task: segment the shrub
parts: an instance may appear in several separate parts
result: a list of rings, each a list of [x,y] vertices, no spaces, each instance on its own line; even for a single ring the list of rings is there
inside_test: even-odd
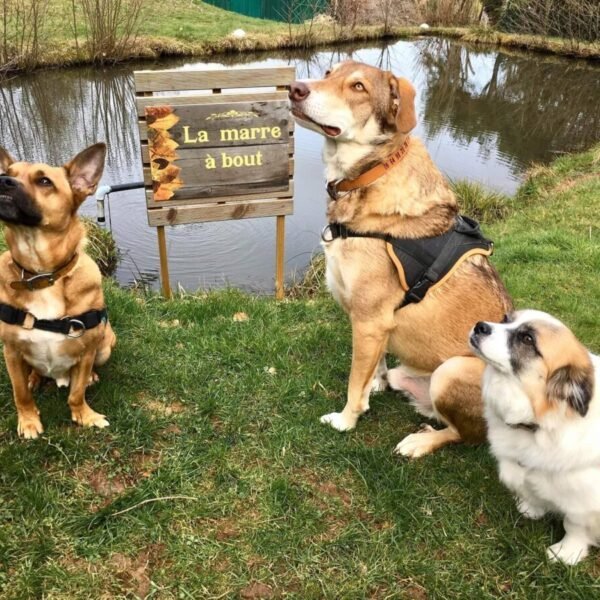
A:
[[[510,32],[560,37],[593,42],[598,40],[600,36],[600,2],[596,0],[508,0],[499,23],[500,28]]]

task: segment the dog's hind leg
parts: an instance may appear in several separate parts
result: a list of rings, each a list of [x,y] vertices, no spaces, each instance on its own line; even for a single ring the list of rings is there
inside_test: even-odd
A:
[[[417,412],[428,418],[434,418],[435,414],[430,395],[430,384],[431,376],[418,374],[403,366],[400,366],[388,371],[388,382],[390,387],[394,390],[399,391],[409,398],[410,402]]]
[[[71,410],[72,420],[81,425],[90,427],[93,426],[101,428],[107,427],[109,424],[104,415],[97,413],[89,407],[85,399],[85,391],[92,374],[92,369],[96,354],[95,350],[89,351],[83,355],[79,363],[71,369],[71,385],[68,399],[68,403]]]
[[[435,417],[447,426],[444,430],[436,430],[428,426],[425,430],[407,436],[396,446],[395,453],[414,458],[428,454],[449,443],[464,441],[473,444],[482,443],[486,438],[486,426],[483,414],[483,404],[481,394],[481,382],[485,364],[478,357],[453,357],[442,364],[432,374],[429,392]]]
[[[24,360],[20,353],[9,345],[5,345],[4,350],[4,354],[7,367],[13,390],[14,400],[18,415],[18,435],[26,439],[36,439],[43,431],[43,427],[39,415],[39,411],[34,401],[32,391],[29,386],[29,379],[32,369]]]
[[[327,424],[340,431],[346,431],[354,428],[360,415],[369,410],[369,397],[371,390],[373,378],[386,347],[388,335],[387,331],[383,330],[380,323],[352,322],[352,362],[347,395],[347,402],[342,412],[328,414],[321,417],[321,422]]]
[[[95,367],[103,366],[109,359],[116,344],[116,336],[109,322],[107,322],[104,336],[100,345],[96,352],[94,363]],[[100,378],[98,374],[94,371],[92,371],[87,385],[90,386],[98,382]]]
[[[371,392],[381,392],[386,390],[388,386],[388,381],[387,376],[388,372],[385,351],[380,359],[373,378],[371,388]]]

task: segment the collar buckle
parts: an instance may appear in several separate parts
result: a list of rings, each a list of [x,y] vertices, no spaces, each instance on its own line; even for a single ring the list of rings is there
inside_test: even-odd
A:
[[[331,181],[327,182],[326,189],[328,194],[333,201],[338,201],[339,197],[338,185],[341,180],[333,180],[335,181]]]
[[[37,320],[35,316],[31,313],[27,312],[23,321],[22,325],[23,329],[30,330],[32,330],[35,326]]]

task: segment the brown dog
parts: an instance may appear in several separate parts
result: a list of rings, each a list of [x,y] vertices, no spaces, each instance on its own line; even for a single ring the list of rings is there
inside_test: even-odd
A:
[[[84,253],[85,230],[77,215],[77,210],[85,198],[94,192],[103,172],[106,148],[104,144],[96,144],[84,150],[63,167],[14,161],[4,149],[0,148],[0,219],[6,224],[5,233],[9,250],[0,256],[0,337],[4,343],[4,352],[18,414],[18,434],[27,439],[35,438],[44,431],[32,393],[42,377],[54,378],[59,386],[70,386],[68,400],[73,421],[85,426],[107,427],[108,423],[104,416],[91,409],[85,401],[85,388],[96,379],[92,367],[104,364],[109,358],[116,339],[106,315],[100,272],[94,261]]]
[[[421,301],[404,305],[408,289],[384,236],[414,240],[444,236],[456,226],[458,211],[455,196],[419,141],[408,136],[416,124],[414,87],[407,81],[372,66],[346,61],[326,73],[324,79],[293,82],[290,92],[292,111],[298,123],[325,136],[324,160],[331,199],[328,204],[329,231],[324,236],[328,287],[351,318],[353,351],[347,402],[342,412],[325,415],[321,420],[342,431],[354,428],[359,416],[369,408],[369,392],[386,387],[385,349],[400,359],[401,365],[386,374],[389,385],[408,394],[419,412],[442,422],[448,427],[439,431],[430,428],[407,437],[395,448],[398,453],[414,457],[424,455],[447,443],[461,441],[479,444],[485,437],[480,381],[485,364],[468,349],[468,332],[477,321],[499,321],[513,305],[497,273],[482,253],[467,254],[436,287],[429,290]]]

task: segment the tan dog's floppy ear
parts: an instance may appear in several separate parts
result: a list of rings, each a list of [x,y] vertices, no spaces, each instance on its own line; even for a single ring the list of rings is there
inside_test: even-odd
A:
[[[1,173],[5,173],[11,164],[15,162],[15,161],[10,155],[4,148],[0,146],[0,169]]]
[[[407,134],[415,127],[417,123],[415,105],[415,99],[416,93],[415,89],[407,79],[392,76],[390,81],[392,98],[393,105],[395,106],[396,118],[395,118],[397,130],[402,133]]]
[[[550,376],[547,383],[547,390],[549,401],[565,402],[578,413],[582,416],[586,415],[592,398],[594,387],[594,371],[591,362],[588,358],[587,364],[572,364],[558,368]]]
[[[103,143],[98,143],[89,147],[78,154],[68,163],[64,166],[77,204],[79,204],[88,196],[94,193],[103,172],[106,152],[106,145]]]

